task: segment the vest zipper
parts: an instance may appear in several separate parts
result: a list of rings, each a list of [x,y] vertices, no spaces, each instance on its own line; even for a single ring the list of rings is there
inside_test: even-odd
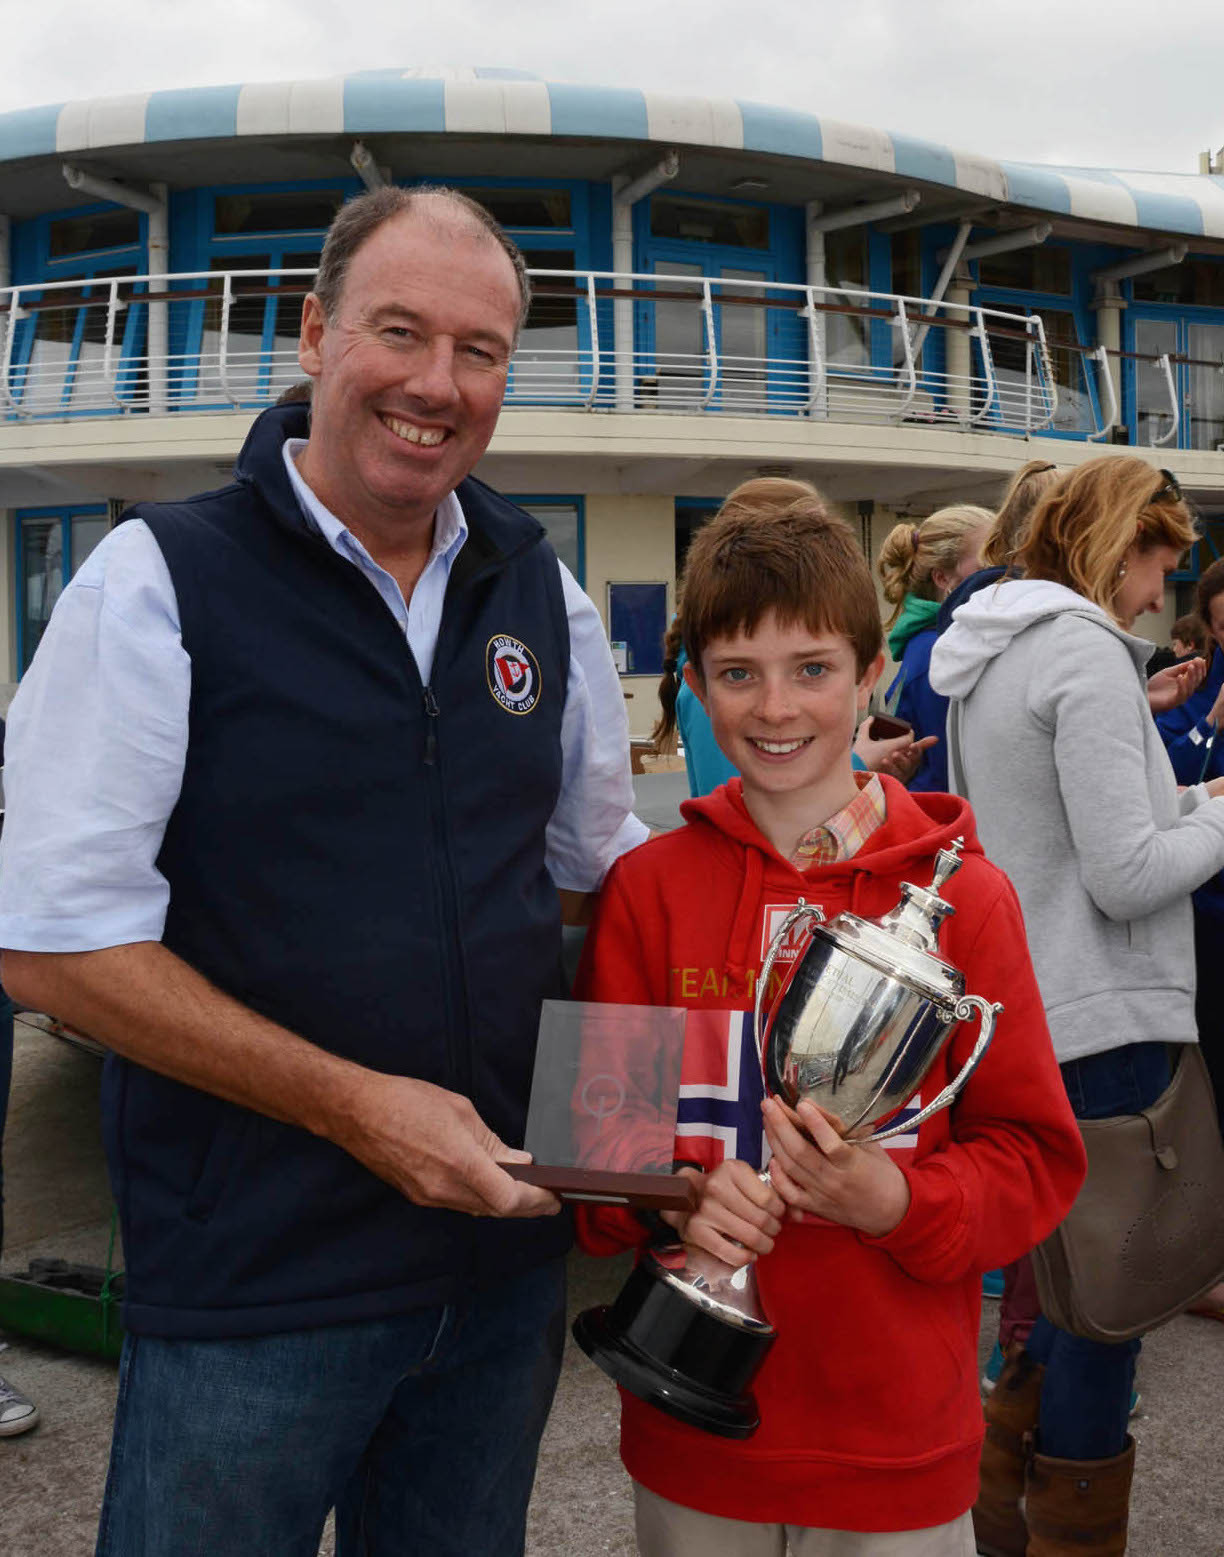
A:
[[[426,685],[423,690],[424,709],[428,720],[424,754],[424,763],[428,766],[433,766],[436,761],[437,748],[436,721],[439,713],[439,709],[431,685]]]

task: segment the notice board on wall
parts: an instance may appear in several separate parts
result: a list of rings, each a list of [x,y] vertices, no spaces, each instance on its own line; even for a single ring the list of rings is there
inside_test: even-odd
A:
[[[662,673],[663,641],[667,625],[667,587],[665,583],[609,582],[608,587],[608,620],[610,641],[625,644],[625,674],[657,675]]]

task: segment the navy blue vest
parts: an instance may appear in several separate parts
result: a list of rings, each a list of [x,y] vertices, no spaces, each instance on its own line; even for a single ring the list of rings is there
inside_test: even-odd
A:
[[[540,1000],[560,993],[558,896],[544,863],[544,834],[561,782],[560,732],[570,649],[557,561],[537,522],[473,479],[457,490],[471,533],[452,570],[430,686],[424,688],[401,631],[369,581],[305,524],[282,463],[283,439],[306,434],[303,407],[269,410],[252,428],[232,487],[178,504],[140,508],[171,570],[192,670],[189,753],[181,792],[157,863],[171,886],[164,944],[235,998],[318,1045],[378,1071],[420,1078],[466,1095],[507,1143],[522,1143]],[[569,1240],[568,1218],[499,1222],[413,1206],[333,1144],[112,1057],[105,1085],[105,1117],[127,1262],[126,1324],[136,1333],[201,1337],[264,1333],[375,1317],[447,1300],[562,1252]]]

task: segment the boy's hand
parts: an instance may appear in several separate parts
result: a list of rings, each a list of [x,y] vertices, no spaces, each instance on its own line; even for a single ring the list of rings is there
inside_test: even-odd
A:
[[[728,1265],[739,1267],[771,1251],[787,1208],[781,1197],[749,1164],[735,1158],[722,1162],[709,1174],[699,1179],[702,1196],[699,1206],[689,1217],[683,1232],[684,1242],[709,1252]]]
[[[805,1099],[793,1111],[775,1097],[763,1103],[764,1126],[773,1154],[770,1166],[772,1183],[793,1213],[808,1212],[879,1238],[890,1232],[902,1221],[911,1201],[908,1181],[888,1153],[881,1147],[845,1141],[828,1118],[815,1104]]]

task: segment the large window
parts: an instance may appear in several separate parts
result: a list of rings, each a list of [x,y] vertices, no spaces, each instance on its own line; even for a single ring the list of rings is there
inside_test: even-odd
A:
[[[825,263],[826,285],[842,294],[835,301],[848,307],[863,307],[865,300],[853,294],[869,290],[868,271],[868,237],[865,229],[860,227],[834,231],[825,235]],[[825,318],[825,353],[831,363],[865,366],[871,361],[868,319],[846,314],[827,314]]]
[[[556,553],[580,585],[585,583],[585,571],[583,507],[581,498],[521,497],[514,500],[542,524]]]
[[[218,194],[214,201],[214,234],[219,238],[268,233],[324,232],[330,224],[343,200],[343,191],[337,188],[269,191],[256,190]]]
[[[66,509],[37,509],[18,512],[18,608],[19,674],[24,673],[38,647],[59,594],[109,529],[107,510],[98,506]]]
[[[104,205],[35,220],[26,226],[16,250],[21,257],[16,280],[27,289],[21,293],[21,317],[15,327],[8,387],[26,415],[62,415],[67,412],[114,411],[118,405],[140,404],[146,383],[142,362],[145,338],[145,310],[130,288],[121,288],[112,312],[108,279],[141,274],[145,268],[143,237],[148,218],[133,210]],[[43,283],[74,283],[70,286],[42,287]]]
[[[1050,431],[1079,437],[1097,429],[1095,377],[1082,348],[1092,341],[1092,327],[1086,312],[1071,303],[1074,275],[1072,248],[1056,244],[1026,247],[976,261],[980,286],[971,299],[977,305],[1042,320],[1057,403]],[[1018,333],[1021,327],[987,320],[995,380],[995,399],[1007,421],[1024,420],[1030,413],[1041,416],[1046,388],[1039,381],[1040,364],[1031,356],[1028,339]],[[976,393],[984,392],[984,365],[976,346],[974,373],[983,379]]]
[[[655,195],[650,202],[650,229],[652,237],[768,251],[771,246],[769,212],[767,207],[721,203],[690,198]]]

